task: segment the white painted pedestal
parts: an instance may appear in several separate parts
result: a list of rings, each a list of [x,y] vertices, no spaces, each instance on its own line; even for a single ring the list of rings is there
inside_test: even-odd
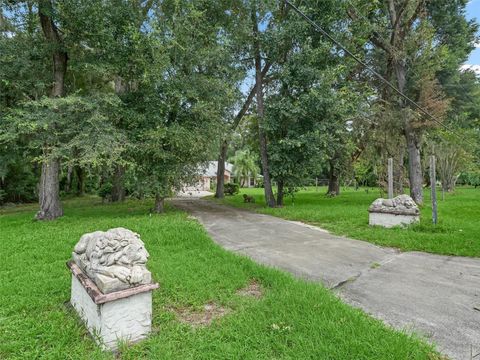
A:
[[[70,260],[67,264],[72,273],[71,304],[85,323],[90,333],[98,344],[105,350],[117,350],[119,342],[134,343],[147,337],[151,331],[152,307],[152,291],[158,287],[157,283],[143,285],[107,294],[101,293],[97,286],[83,272],[74,262]]]
[[[369,225],[376,226],[382,226],[386,228],[389,228],[397,226],[404,226],[415,223],[420,221],[419,215],[407,214],[400,214],[380,212],[369,212]]]

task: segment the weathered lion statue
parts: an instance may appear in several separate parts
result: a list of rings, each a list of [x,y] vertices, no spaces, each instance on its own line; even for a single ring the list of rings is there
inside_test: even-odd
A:
[[[376,212],[398,214],[408,214],[417,215],[420,211],[417,205],[414,201],[410,196],[403,194],[405,195],[400,195],[392,199],[386,199],[380,198],[374,201],[371,205],[369,209],[370,212]]]
[[[84,234],[74,248],[72,255],[75,262],[96,284],[100,289],[104,293],[123,289],[151,282],[151,274],[146,268],[146,263],[148,259],[149,255],[139,235],[125,228],[114,228],[105,232],[101,231]]]

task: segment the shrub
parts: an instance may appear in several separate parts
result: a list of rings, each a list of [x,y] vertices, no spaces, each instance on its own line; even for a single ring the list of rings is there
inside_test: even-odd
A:
[[[263,178],[260,178],[256,180],[255,188],[263,188],[264,186],[264,182]]]
[[[227,195],[234,195],[239,193],[239,185],[235,183],[228,183],[224,185],[224,194]]]
[[[38,179],[34,171],[34,168],[27,157],[26,159],[17,156],[15,156],[7,160],[4,158],[0,157],[0,173],[4,179],[1,186],[2,196],[1,194],[0,202],[22,203],[27,202],[32,202],[37,199],[36,192],[36,188],[38,183]],[[2,163],[5,161],[11,161],[8,163]]]
[[[98,191],[98,194],[102,199],[103,202],[111,197],[112,189],[112,184],[108,182],[101,185]]]
[[[469,173],[468,180],[469,184],[475,187],[476,189],[479,185],[480,187],[480,171],[476,172],[473,172]]]
[[[463,185],[467,185],[474,186],[476,189],[480,184],[480,171],[471,171],[473,172],[468,172],[462,173],[459,177],[457,181],[458,184]]]

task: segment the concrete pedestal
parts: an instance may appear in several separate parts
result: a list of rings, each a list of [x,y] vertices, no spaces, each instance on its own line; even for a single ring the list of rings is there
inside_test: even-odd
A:
[[[158,284],[147,284],[115,292],[104,294],[97,287],[73,261],[66,264],[72,272],[71,304],[85,323],[90,333],[98,344],[106,350],[116,350],[119,342],[133,343],[146,338],[151,331],[152,307],[152,290],[158,288]]]
[[[369,225],[378,226],[382,226],[388,228],[399,226],[403,226],[412,224],[420,221],[420,216],[412,214],[401,214],[378,212],[369,212]]]

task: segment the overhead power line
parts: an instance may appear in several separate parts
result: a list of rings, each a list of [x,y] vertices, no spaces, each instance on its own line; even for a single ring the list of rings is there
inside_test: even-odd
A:
[[[412,105],[434,122],[453,134],[463,141],[466,142],[465,138],[451,129],[441,121],[431,114],[419,104],[406,95],[388,80],[347,48],[316,23],[297,7],[288,0],[284,0],[287,5],[291,7],[294,11],[308,22],[312,27],[337,46],[352,58],[394,91]]]

